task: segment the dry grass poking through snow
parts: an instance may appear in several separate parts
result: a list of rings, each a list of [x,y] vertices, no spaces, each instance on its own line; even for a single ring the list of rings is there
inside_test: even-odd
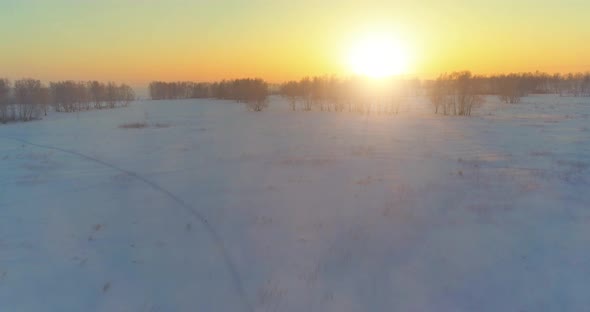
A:
[[[124,129],[140,129],[149,127],[158,128],[166,128],[170,126],[168,124],[158,123],[156,123],[151,125],[147,123],[143,122],[137,122],[135,123],[127,123],[119,125],[119,128]]]
[[[135,123],[128,123],[119,125],[119,128],[126,129],[137,129],[144,128],[148,126],[146,123],[142,123],[139,122]]]

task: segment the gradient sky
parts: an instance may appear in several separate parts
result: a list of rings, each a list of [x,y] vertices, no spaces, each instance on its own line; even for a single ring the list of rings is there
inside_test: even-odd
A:
[[[473,1],[461,0],[384,1],[248,0],[96,0],[0,0],[0,75],[11,79],[33,77],[44,80],[72,79],[77,80],[97,79],[142,83],[152,80],[191,80],[206,81],[247,76],[258,76],[274,82],[299,78],[306,75],[329,74],[350,74],[345,58],[353,43],[365,34],[377,32],[390,34],[405,45],[411,57],[407,75],[421,77],[432,77],[443,71],[467,69],[484,74],[511,71],[528,71],[565,72],[590,70],[590,0],[568,1],[517,0]]]

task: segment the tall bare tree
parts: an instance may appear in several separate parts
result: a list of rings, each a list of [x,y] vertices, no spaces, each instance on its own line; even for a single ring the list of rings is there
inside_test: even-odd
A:
[[[29,121],[39,117],[40,111],[40,104],[42,100],[42,86],[40,80],[30,79],[23,79],[15,81],[14,90],[18,113],[18,118],[22,121]]]

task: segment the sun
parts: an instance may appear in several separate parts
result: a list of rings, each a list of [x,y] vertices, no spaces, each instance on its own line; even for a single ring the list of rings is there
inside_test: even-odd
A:
[[[355,44],[350,51],[349,58],[349,65],[351,69],[355,74],[367,76],[373,78],[380,78],[403,74],[407,69],[408,64],[407,53],[404,46],[389,36],[383,35],[372,35],[366,37]]]

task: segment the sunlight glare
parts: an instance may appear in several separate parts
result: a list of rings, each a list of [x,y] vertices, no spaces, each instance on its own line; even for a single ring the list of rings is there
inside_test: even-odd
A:
[[[350,52],[349,58],[349,62],[351,69],[355,74],[367,76],[373,78],[380,78],[402,74],[407,70],[407,55],[403,45],[388,36],[380,36],[374,35],[365,38],[354,45]]]

